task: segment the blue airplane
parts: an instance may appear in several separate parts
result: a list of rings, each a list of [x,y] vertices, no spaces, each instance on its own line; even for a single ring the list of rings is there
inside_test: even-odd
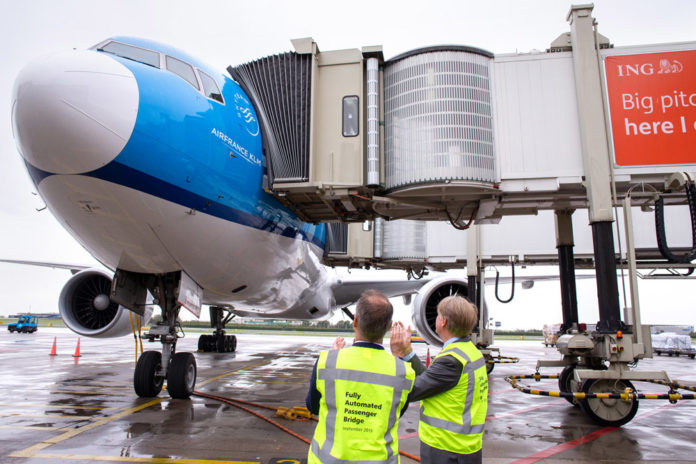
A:
[[[194,389],[197,371],[194,354],[176,351],[178,314],[183,306],[198,316],[203,304],[209,305],[214,334],[201,336],[198,350],[235,351],[236,339],[224,333],[224,325],[233,315],[291,319],[319,319],[355,302],[365,288],[377,288],[389,296],[418,293],[414,306],[414,321],[428,342],[437,342],[434,326],[434,305],[447,294],[466,291],[466,281],[449,277],[419,281],[341,279],[321,262],[327,237],[325,226],[305,223],[263,188],[264,160],[262,136],[256,109],[235,80],[181,51],[153,41],[115,36],[87,50],[77,50],[41,58],[27,65],[16,79],[11,110],[14,136],[29,173],[49,210],[86,250],[112,272],[96,269],[82,269],[65,284],[58,303],[62,318],[73,331],[86,336],[118,336],[130,333],[133,312],[147,323],[153,302],[161,308],[162,321],[152,326],[146,337],[162,342],[162,351],[146,351],[139,357],[134,376],[135,392],[142,397],[157,396],[166,378],[169,396],[188,399]]]

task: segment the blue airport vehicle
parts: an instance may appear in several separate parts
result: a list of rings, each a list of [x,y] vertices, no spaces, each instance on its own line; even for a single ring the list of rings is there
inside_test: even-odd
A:
[[[38,325],[38,317],[31,315],[20,315],[17,322],[11,323],[8,326],[8,331],[12,333],[12,332],[25,333],[33,333],[37,331]]]

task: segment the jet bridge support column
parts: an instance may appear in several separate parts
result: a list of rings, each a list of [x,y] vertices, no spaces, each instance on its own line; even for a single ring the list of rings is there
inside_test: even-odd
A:
[[[468,299],[477,306],[482,314],[481,301],[481,287],[479,267],[480,246],[479,245],[479,226],[473,225],[467,232],[467,255]]]
[[[578,323],[578,313],[575,277],[574,254],[573,250],[574,246],[572,223],[572,210],[555,211],[556,239],[559,262],[559,270],[561,293],[563,320],[563,324],[561,328],[561,333],[564,333]]]
[[[595,42],[594,19],[591,15],[593,4],[573,5],[567,18],[571,25],[571,38],[579,117],[586,190],[589,204],[589,217],[593,235],[599,314],[598,331],[606,333],[622,329],[616,272],[612,225],[614,220],[612,210],[611,167],[608,144],[608,137],[602,91],[600,60]]]

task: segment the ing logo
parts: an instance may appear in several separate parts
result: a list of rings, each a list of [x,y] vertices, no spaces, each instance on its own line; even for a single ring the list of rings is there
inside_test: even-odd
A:
[[[651,76],[657,74],[670,74],[681,73],[684,69],[683,63],[675,59],[669,60],[671,59],[661,58],[657,63],[651,62],[631,64],[621,64],[617,66],[618,77],[641,76]]]

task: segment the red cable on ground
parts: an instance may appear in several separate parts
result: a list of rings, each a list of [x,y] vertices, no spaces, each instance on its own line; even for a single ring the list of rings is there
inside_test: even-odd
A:
[[[277,408],[259,404],[237,399],[222,397],[205,393],[194,391],[193,395],[216,400],[238,408],[258,417],[282,430],[308,444],[312,444],[310,440],[285,427],[277,422],[270,419],[241,405],[246,404],[252,406],[271,410],[275,411]],[[399,454],[420,463],[420,458],[404,451],[399,451]],[[313,421],[318,419],[312,417]]]
[[[225,403],[243,410],[260,418],[279,428],[284,431],[308,444],[312,443],[306,438],[298,434],[276,422],[270,419],[247,408],[236,402],[236,400],[232,400],[225,398],[194,391],[193,393],[194,395],[216,400]]]

